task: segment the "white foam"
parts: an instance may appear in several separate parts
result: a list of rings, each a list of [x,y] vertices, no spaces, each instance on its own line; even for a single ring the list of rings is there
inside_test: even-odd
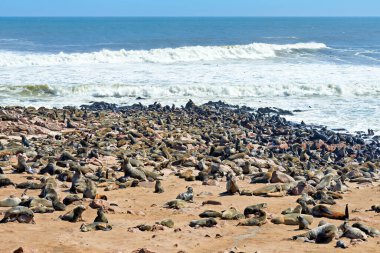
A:
[[[318,50],[327,48],[326,44],[310,42],[312,43],[301,43],[280,45],[274,44],[254,43],[247,45],[219,46],[198,46],[174,48],[170,48],[146,50],[125,50],[123,49],[118,51],[102,50],[98,52],[86,53],[72,53],[46,54],[21,53],[13,52],[0,52],[0,66],[38,66],[61,65],[90,64],[115,63],[132,63],[141,62],[164,63],[207,61],[221,60],[242,59],[249,59],[253,60],[258,59],[274,58],[281,54],[290,53],[294,51],[307,50]]]

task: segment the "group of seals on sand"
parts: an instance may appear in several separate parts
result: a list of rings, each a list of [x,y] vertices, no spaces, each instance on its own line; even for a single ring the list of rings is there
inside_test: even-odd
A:
[[[138,186],[143,181],[155,182],[154,193],[165,194],[163,183],[168,174],[175,175],[188,182],[199,181],[204,185],[214,185],[225,181],[226,191],[220,194],[234,195],[238,202],[241,196],[281,197],[288,195],[300,196],[297,207],[286,210],[282,216],[271,219],[273,223],[295,225],[304,230],[312,227],[313,217],[343,220],[349,219],[348,206],[344,212],[336,212],[330,207],[348,191],[350,184],[371,184],[379,181],[380,145],[375,135],[361,132],[354,134],[332,131],[324,127],[289,122],[277,113],[284,111],[273,108],[256,109],[229,105],[222,102],[211,102],[198,106],[190,100],[184,107],[164,106],[158,103],[147,106],[136,104],[129,106],[120,106],[104,103],[95,103],[78,108],[66,107],[62,109],[6,107],[2,109],[0,117],[5,122],[19,122],[18,126],[5,123],[3,134],[19,137],[0,140],[0,187],[16,187],[20,189],[41,190],[39,197],[18,198],[13,196],[0,201],[0,205],[12,207],[2,221],[33,221],[33,212],[43,212],[65,211],[69,205],[75,205],[70,212],[60,216],[62,220],[73,222],[81,221],[81,216],[87,207],[80,202],[83,198],[94,200],[90,206],[107,208],[107,196],[98,194],[104,186],[104,192]],[[238,220],[238,226],[264,226],[269,217],[266,205],[249,205],[242,213],[233,206],[221,212],[207,209],[203,211],[199,220],[189,222],[190,227],[211,227],[217,224],[217,219]],[[338,230],[356,234],[361,228],[375,235],[377,231],[362,224],[359,228],[346,225],[336,229],[330,224],[322,224],[299,237],[318,242],[327,242],[336,235]],[[186,192],[180,193],[175,200],[169,200],[163,205],[169,208],[180,209],[190,205],[195,205],[193,187],[188,187]],[[94,223],[80,226],[81,231],[90,231],[96,229],[108,231],[110,226],[104,216],[105,209],[99,209]],[[15,184],[3,172],[28,173],[30,180]],[[252,190],[239,187],[239,180],[247,180],[252,184],[264,184]],[[61,198],[57,187],[69,184],[69,194]],[[31,137],[27,135],[49,130],[55,133]],[[16,158],[16,164],[10,162],[10,158]],[[110,157],[114,160],[112,164],[107,163]],[[373,210],[377,212],[380,208],[373,206]]]

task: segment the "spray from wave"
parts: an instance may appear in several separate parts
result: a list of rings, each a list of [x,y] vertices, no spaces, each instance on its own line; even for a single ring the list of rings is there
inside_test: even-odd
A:
[[[12,52],[0,52],[0,66],[38,66],[61,65],[90,64],[115,63],[141,63],[141,62],[170,64],[180,62],[189,62],[206,61],[240,59],[252,60],[272,58],[288,54],[297,53],[305,51],[314,51],[327,48],[326,44],[310,42],[311,43],[304,43],[286,44],[282,45],[276,44],[254,43],[246,45],[218,46],[197,46],[174,48],[155,49],[147,50],[127,50],[123,49],[118,51],[102,50],[98,52],[84,53],[71,53],[45,54],[39,54]]]

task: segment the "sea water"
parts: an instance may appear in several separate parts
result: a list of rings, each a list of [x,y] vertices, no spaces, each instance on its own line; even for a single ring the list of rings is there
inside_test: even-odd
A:
[[[220,100],[230,103],[255,107],[274,106],[296,112],[287,119],[325,125],[331,128],[345,128],[350,131],[373,129],[380,131],[380,18],[193,18],[0,18],[0,105],[13,105],[59,107],[67,105],[79,105],[97,101],[124,104],[159,102],[163,104],[183,105],[190,99],[197,103]]]

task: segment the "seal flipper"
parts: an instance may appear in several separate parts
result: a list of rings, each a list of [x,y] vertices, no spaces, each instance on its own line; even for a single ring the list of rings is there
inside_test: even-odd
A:
[[[349,213],[348,204],[346,204],[345,213],[345,219],[348,220],[349,220]]]

